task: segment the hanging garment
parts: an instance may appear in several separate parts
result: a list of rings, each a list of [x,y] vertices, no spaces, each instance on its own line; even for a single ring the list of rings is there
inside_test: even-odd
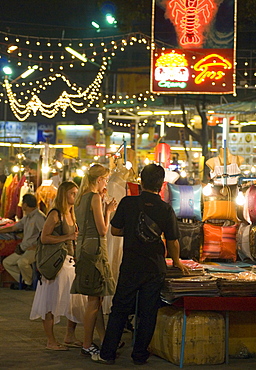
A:
[[[57,188],[52,185],[46,186],[42,185],[38,187],[35,194],[37,199],[38,205],[40,210],[46,214],[47,214],[52,205],[57,193]]]
[[[6,179],[6,180],[4,184],[2,193],[1,198],[1,207],[0,216],[3,217],[4,217],[6,207],[7,197],[7,190],[11,184],[13,179],[13,175],[11,173]]]
[[[227,185],[232,185],[237,184],[239,176],[233,176],[234,175],[238,175],[242,172],[241,171],[237,163],[237,156],[232,155],[231,158],[231,163],[226,166],[226,170],[227,174],[231,176],[232,175],[232,177],[227,177]],[[220,161],[219,156],[218,157],[214,157],[214,160],[215,164],[214,169],[210,171],[210,175],[211,179],[214,179],[214,184],[218,185],[222,185],[224,183],[222,178],[221,177],[224,173],[224,165],[221,165]],[[221,176],[220,177],[220,178],[217,177]]]
[[[16,185],[16,186],[13,192],[11,202],[8,213],[8,218],[12,219],[17,215],[17,216],[20,220],[22,217],[22,210],[19,211],[19,214],[17,214],[18,208],[19,198],[20,200],[20,194],[21,188],[26,180],[26,179],[25,175],[23,175]]]

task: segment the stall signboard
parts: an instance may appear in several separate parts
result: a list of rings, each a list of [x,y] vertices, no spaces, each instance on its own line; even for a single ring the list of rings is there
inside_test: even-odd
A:
[[[153,0],[152,38],[151,57],[151,91],[155,93],[170,94],[228,94],[235,93],[235,38],[236,0]]]
[[[113,145],[114,144],[118,147],[122,145],[124,140],[126,140],[126,145],[132,149],[134,149],[133,147],[135,138],[133,132],[130,133],[120,132],[115,131],[111,137],[111,141]],[[155,147],[157,139],[158,139],[158,134],[155,134],[155,139],[154,141],[150,141],[148,140],[149,136],[148,133],[144,133],[140,135],[137,135],[137,149],[151,149]]]
[[[35,122],[27,122],[7,121],[0,121],[0,141],[16,142],[29,143],[37,143],[37,123]]]
[[[56,135],[55,124],[51,123],[47,124],[43,123],[38,123],[38,142],[46,142],[50,144],[55,144],[56,140]]]
[[[76,146],[80,148],[85,148],[87,144],[88,145],[95,145],[94,129],[92,125],[58,125],[56,129],[56,144],[68,144]]]

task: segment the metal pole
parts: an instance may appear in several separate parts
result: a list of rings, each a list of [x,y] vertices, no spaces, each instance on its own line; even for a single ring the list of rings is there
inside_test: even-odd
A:
[[[6,141],[6,132],[7,116],[7,104],[6,102],[7,98],[6,89],[6,85],[4,88],[4,141]],[[5,83],[7,79],[9,78],[7,77],[9,76],[5,75],[4,80]]]

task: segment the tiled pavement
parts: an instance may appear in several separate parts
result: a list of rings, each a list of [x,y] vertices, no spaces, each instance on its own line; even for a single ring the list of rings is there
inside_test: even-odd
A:
[[[14,291],[7,288],[0,288],[0,370],[6,370],[11,369],[60,370],[67,369],[78,370],[82,369],[99,370],[106,368],[106,365],[96,364],[91,361],[90,358],[83,358],[80,354],[80,350],[75,347],[66,352],[58,352],[50,351],[45,349],[45,339],[41,321],[40,320],[32,321],[28,320],[34,292],[30,291]],[[256,369],[256,358],[251,359],[235,360],[230,360],[230,364],[210,365],[184,366],[184,370],[251,370]],[[131,352],[132,337],[130,332],[123,333],[123,339],[126,344],[120,351],[120,356],[116,361],[115,365],[108,366],[116,370],[123,369],[133,369],[139,367],[132,363],[130,356]],[[179,367],[152,354],[147,365],[139,366],[140,369],[158,369],[165,370],[178,369]],[[59,324],[55,326],[55,332],[59,341],[63,338],[65,330],[65,318],[63,318]],[[77,331],[77,336],[81,339],[83,335],[83,330],[82,326],[78,326]],[[96,337],[94,342],[98,343],[98,338]]]

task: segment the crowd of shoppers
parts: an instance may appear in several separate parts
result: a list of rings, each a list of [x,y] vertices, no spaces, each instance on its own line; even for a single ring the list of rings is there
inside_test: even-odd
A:
[[[135,364],[145,364],[150,354],[147,349],[154,331],[160,300],[160,293],[165,276],[166,268],[165,260],[166,252],[162,238],[153,243],[143,243],[137,237],[135,231],[142,202],[145,211],[158,225],[166,241],[166,247],[174,265],[184,272],[189,272],[179,259],[179,234],[176,217],[171,206],[163,201],[159,195],[164,179],[164,170],[161,166],[153,164],[144,167],[141,173],[141,181],[142,193],[138,196],[124,196],[118,205],[114,198],[108,202],[104,200],[109,173],[109,169],[99,164],[90,166],[79,187],[74,181],[64,181],[59,185],[54,204],[46,217],[37,209],[37,205],[28,201],[28,194],[23,197],[24,218],[10,229],[0,230],[0,233],[13,231],[24,225],[24,236],[20,247],[22,255],[15,253],[15,259],[11,256],[6,258],[4,265],[17,280],[21,273],[26,283],[31,285],[31,276],[21,269],[21,259],[23,255],[28,254],[30,245],[36,246],[36,239],[41,231],[41,242],[45,244],[55,244],[64,241],[67,254],[64,264],[55,279],[51,280],[41,277],[36,290],[30,316],[33,320],[41,317],[47,340],[46,348],[50,350],[68,350],[68,346],[81,347],[81,353],[96,362],[110,364],[115,362],[117,348],[125,344],[120,341],[128,317],[134,308],[137,298],[140,321],[131,356]],[[111,222],[111,235],[123,237],[123,256],[117,285],[112,276],[107,253],[107,240],[106,235]],[[63,343],[59,343],[54,334],[54,325],[60,321],[60,316],[67,317],[67,328]],[[114,294],[113,302],[106,329],[105,328],[102,307],[103,298]],[[76,338],[75,331],[77,323],[84,323],[84,338],[82,343]],[[95,327],[98,332],[101,343],[101,349],[92,341]],[[27,226],[33,215],[37,216],[32,226]],[[15,277],[10,268],[10,264],[16,265]],[[115,212],[114,216],[111,221],[111,215]],[[31,258],[26,264],[31,264]],[[31,239],[31,244],[26,242]]]

